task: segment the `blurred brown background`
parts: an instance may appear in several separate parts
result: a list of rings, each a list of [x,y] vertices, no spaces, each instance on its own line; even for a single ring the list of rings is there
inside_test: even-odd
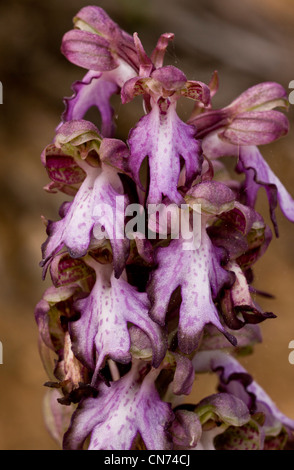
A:
[[[48,284],[41,281],[40,261],[40,245],[45,239],[45,231],[40,219],[41,214],[53,219],[57,219],[57,209],[63,197],[45,194],[41,188],[49,181],[39,159],[40,152],[51,140],[63,109],[62,97],[71,95],[70,84],[83,76],[84,71],[68,63],[59,51],[63,34],[72,27],[71,19],[80,8],[88,4],[85,0],[52,1],[30,0],[12,0],[0,3],[0,80],[3,85],[4,104],[0,106],[0,280],[1,311],[0,316],[0,338],[4,351],[4,364],[0,366],[0,449],[58,449],[48,434],[43,423],[42,410],[43,384],[46,380],[37,350],[37,331],[34,321],[34,307]],[[102,0],[98,3],[128,32],[138,31],[147,51],[151,52],[161,32],[175,32],[175,40],[168,50],[167,61],[182,69],[190,79],[197,79],[207,82],[216,68],[220,75],[220,89],[215,99],[215,106],[226,105],[247,87],[262,81],[279,81],[286,89],[294,76],[294,0],[242,0],[180,0]],[[280,239],[274,241],[256,269],[256,287],[276,294],[274,300],[259,299],[264,309],[275,312],[279,317],[261,324],[265,343],[257,346],[255,354],[242,361],[258,381],[271,395],[282,411],[294,418],[294,366],[288,363],[288,344],[294,337],[293,299],[294,285],[294,227],[278,213],[280,228]],[[290,192],[294,195],[294,114],[292,105],[289,112],[292,129],[288,137],[263,149],[263,154]],[[129,106],[125,112],[130,114],[120,124],[120,136],[124,137],[139,113],[136,107]],[[213,393],[213,380],[200,378],[195,387],[195,395],[201,399],[205,393]],[[265,198],[262,193],[258,207],[268,221],[268,212]]]

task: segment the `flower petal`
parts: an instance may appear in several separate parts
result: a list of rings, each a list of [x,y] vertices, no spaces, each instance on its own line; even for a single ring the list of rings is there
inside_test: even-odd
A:
[[[201,437],[202,432],[202,428],[198,417],[196,413],[185,410],[176,410],[175,413],[175,419],[172,424],[169,430],[171,434],[175,449],[187,449],[195,447]]]
[[[64,340],[64,331],[60,321],[60,317],[69,318],[73,313],[72,304],[74,295],[82,289],[76,284],[71,284],[73,285],[58,287],[58,288],[51,286],[44,292],[42,300],[39,301],[35,308],[35,319],[38,326],[40,338],[49,349],[57,352],[58,350],[62,349]]]
[[[262,186],[265,188],[269,201],[272,221],[277,232],[276,218],[274,213],[278,200],[282,213],[292,222],[294,222],[294,201],[279,179],[272,171],[256,147],[240,147],[239,160],[237,168],[239,172],[244,172],[247,178],[245,183],[247,202],[252,208],[255,203],[258,189]]]
[[[172,240],[167,248],[158,248],[155,255],[158,266],[151,276],[147,289],[152,306],[150,313],[151,317],[160,324],[164,324],[170,298],[177,287],[181,285],[181,292],[182,302],[180,308],[180,316],[178,334],[179,346],[182,352],[189,354],[196,348],[205,325],[212,322],[234,344],[234,339],[225,330],[219,319],[219,315],[213,300],[224,285],[232,282],[230,274],[221,267],[215,251],[204,228],[202,232],[201,247],[195,250],[184,250],[184,239]]]
[[[239,142],[233,142],[242,144],[242,139],[246,139],[246,144],[255,144],[249,141],[251,134],[242,135],[241,129],[243,124],[245,132],[248,125],[252,127],[255,132],[254,126],[257,125],[257,131],[262,125],[269,128],[272,124],[272,131],[283,134],[287,128],[286,118],[280,113],[272,115],[270,111],[277,106],[287,107],[288,104],[286,91],[282,86],[274,82],[265,82],[252,87],[243,93],[227,107],[221,109],[207,110],[200,115],[197,106],[188,122],[197,128],[197,134],[200,139],[207,136],[214,131],[231,125],[232,121],[236,121],[236,125],[241,127],[237,133],[228,131],[228,135],[237,140],[239,137]],[[280,127],[275,127],[275,123],[267,122],[266,115],[270,121],[270,115],[280,123]],[[263,122],[258,123],[256,117],[263,117]],[[268,142],[269,137],[273,137],[274,133],[272,133],[264,139]],[[262,135],[259,135],[260,143],[266,143],[262,139]],[[250,138],[256,138],[253,133]],[[238,118],[243,115],[243,120]],[[245,123],[245,116],[247,116],[247,120]]]
[[[202,338],[200,349],[201,351],[221,349],[232,349],[233,347],[223,335],[212,325],[207,325],[205,329],[203,339]],[[261,343],[262,339],[261,333],[259,325],[253,324],[246,324],[240,330],[230,332],[235,336],[237,340],[237,344],[238,348],[250,348],[257,343]]]
[[[199,102],[205,107],[209,106],[210,104],[211,95],[209,87],[204,83],[199,81],[194,81],[191,80],[187,81],[185,86],[181,91],[181,95],[188,98],[193,100]]]
[[[216,450],[262,450],[264,441],[263,437],[258,425],[255,421],[251,420],[250,422],[240,427],[235,427],[231,426],[223,433],[215,437],[214,442]]]
[[[65,98],[64,103],[65,101],[66,108],[62,116],[63,121],[79,120],[84,118],[85,114],[92,106],[96,106],[100,112],[102,121],[101,130],[101,134],[106,137],[111,137],[114,131],[114,125],[112,120],[113,114],[113,110],[110,104],[110,98],[113,94],[118,93],[119,88],[115,82],[103,78],[103,76],[100,72],[89,71],[85,76],[83,80],[75,82],[72,87],[74,94],[71,98]]]
[[[98,389],[99,395],[96,399],[89,398],[83,401],[74,414],[72,423],[64,438],[64,448],[72,450],[81,449],[87,436],[91,433],[89,450],[126,450],[131,448],[134,439],[139,431],[147,450],[167,450],[171,448],[171,442],[169,442],[165,431],[174,417],[168,404],[161,401],[154,385],[154,378],[152,381],[152,371],[147,375],[141,384],[136,363],[128,374],[108,387],[101,382]]]
[[[118,26],[106,13],[102,8],[95,6],[86,6],[78,12],[74,19],[74,23],[76,28],[94,33],[100,37],[104,38],[109,42],[110,50],[114,52],[115,55],[119,55],[122,59],[136,70],[139,68],[138,59],[134,43],[132,36],[127,33]]]
[[[101,36],[88,31],[83,31],[75,29],[68,32],[64,35],[62,43],[61,51],[69,61],[76,65],[86,69],[100,72],[112,70],[117,67],[118,63],[114,58],[110,51],[109,42]]]
[[[76,302],[75,308],[81,312],[81,318],[70,325],[70,330],[73,341],[73,348],[80,360],[93,369],[95,365],[95,350],[99,355],[96,367],[96,372],[101,368],[107,355],[115,361],[126,363],[131,360],[130,345],[130,339],[128,331],[128,322],[136,325],[146,333],[150,340],[153,353],[153,363],[157,367],[165,355],[167,344],[162,329],[148,317],[149,302],[146,294],[138,291],[121,278],[117,280],[111,272],[111,266],[96,263],[92,265],[96,272],[96,283],[89,296]]]
[[[215,181],[208,181],[201,183],[194,186],[187,192],[185,198],[186,202],[192,206],[194,204],[201,204],[201,210],[208,214],[217,215],[221,214],[222,212],[226,212],[234,208],[235,202],[235,195],[232,190],[222,183]]]
[[[237,99],[232,102],[229,106],[234,112],[236,114],[242,113],[248,111],[260,111],[271,110],[276,107],[280,106],[287,107],[287,93],[285,89],[279,84],[275,82],[264,82],[251,87],[240,95]]]
[[[156,46],[151,55],[151,59],[156,69],[163,66],[163,62],[166,50],[169,43],[171,41],[175,38],[173,33],[165,33],[160,36]]]
[[[209,421],[216,421],[218,424],[223,423],[235,426],[241,426],[247,423],[250,419],[249,410],[243,401],[233,395],[226,393],[218,393],[207,397],[200,401],[200,403],[196,406],[195,411],[199,418],[202,426]]]
[[[120,180],[118,176],[110,167],[100,168],[93,168],[86,164],[84,168],[88,175],[81,186],[64,218],[49,225],[49,235],[47,240],[43,245],[43,264],[46,264],[47,260],[59,252],[64,245],[67,248],[71,257],[76,258],[84,256],[87,252],[89,248],[92,236],[92,231],[95,225],[99,224],[105,227],[105,235],[108,234],[112,247],[116,275],[119,276],[124,268],[125,263],[128,255],[129,245],[129,240],[123,237],[118,237],[114,228],[115,226],[114,213],[117,217],[117,197],[119,196],[123,198],[123,207],[118,209],[124,215],[124,208],[126,204],[126,198],[121,195],[123,188]],[[112,180],[119,192],[110,184]],[[98,207],[104,208],[99,214]],[[95,235],[97,238],[97,231]]]
[[[180,173],[180,155],[185,160],[186,168],[186,184],[189,185],[201,170],[202,160],[200,143],[194,139],[195,132],[193,127],[187,125],[180,120],[175,111],[175,105],[171,105],[165,110],[158,105],[155,105],[149,114],[141,119],[135,128],[131,132],[129,137],[130,155],[130,163],[135,181],[140,185],[139,172],[142,163],[145,157],[149,156],[150,176],[150,183],[148,199],[148,203],[160,203],[162,199],[162,194],[166,195],[172,202],[180,203],[184,200],[177,190],[177,186]]]
[[[219,133],[219,137],[223,140],[236,145],[261,145],[270,143],[287,134],[289,127],[288,119],[285,115],[277,111],[256,111],[252,112],[245,112],[237,115],[229,125],[224,130]]]
[[[55,137],[54,141],[55,147],[66,150],[75,157],[79,154],[79,155],[83,160],[88,156],[86,150],[90,150],[86,148],[82,148],[83,144],[90,144],[92,149],[93,147],[99,150],[100,144],[102,139],[96,126],[92,123],[86,120],[79,120],[69,121],[64,123],[58,127],[58,131]]]
[[[97,6],[86,6],[81,9],[74,17],[74,23],[75,27],[84,30],[91,30],[101,36],[109,40],[113,38],[119,39],[118,38],[120,35],[120,28],[107,14],[103,9]]]
[[[67,286],[75,283],[79,281],[89,279],[94,276],[94,272],[83,260],[79,259],[71,258],[68,253],[63,253],[54,257],[50,266],[50,273],[53,284],[56,287],[63,286]]]
[[[259,188],[263,186],[266,190],[269,201],[271,217],[275,229],[277,235],[278,231],[275,214],[275,209],[278,201],[284,215],[292,222],[294,221],[294,201],[279,179],[272,171],[269,166],[263,158],[259,150],[256,146],[238,146],[223,142],[219,138],[216,133],[213,133],[203,140],[203,151],[207,157],[214,159],[223,156],[234,156],[238,157],[238,163],[236,169],[239,173],[244,172],[246,177],[243,190],[246,198],[246,204],[251,207],[254,208]]]
[[[153,71],[151,75],[152,79],[160,83],[160,85],[164,90],[169,91],[176,91],[184,86],[187,80],[185,74],[179,69],[171,65],[169,65],[157,69]]]
[[[271,312],[262,312],[254,303],[251,297],[248,282],[246,276],[237,262],[230,262],[226,265],[226,269],[235,274],[235,281],[230,290],[226,290],[221,301],[222,313],[226,323],[231,329],[239,329],[246,323],[259,323],[269,318],[275,318],[276,316]]]
[[[43,405],[43,409],[45,421],[45,425],[53,439],[56,441],[59,446],[62,446],[63,436],[70,424],[71,416],[74,410],[74,406],[63,406],[57,401],[61,396],[60,391],[56,389],[48,389],[45,395]]]
[[[63,153],[61,149],[56,148],[55,145],[51,144],[43,151],[41,159],[44,165],[51,180],[59,184],[66,185],[75,185],[81,183],[85,178],[86,174],[80,166],[76,162],[72,156],[67,155]]]
[[[194,369],[192,363],[189,358],[180,354],[176,353],[172,353],[176,361],[176,368],[173,380],[173,393],[176,395],[183,395],[181,394],[189,395],[191,392],[195,377]]]
[[[272,400],[257,382],[253,381],[252,377],[248,373],[235,358],[230,355],[220,351],[207,351],[197,353],[192,361],[196,372],[212,371],[217,372],[220,378],[221,390],[232,394],[242,399],[251,411],[256,412],[260,403],[267,407],[273,417],[279,420],[283,425],[287,426],[291,429],[294,429],[294,421],[283,414],[277,407]]]
[[[108,138],[104,138],[101,143],[99,151],[100,160],[127,174],[130,174],[129,164],[128,160],[129,154],[129,150],[126,144],[122,140]]]

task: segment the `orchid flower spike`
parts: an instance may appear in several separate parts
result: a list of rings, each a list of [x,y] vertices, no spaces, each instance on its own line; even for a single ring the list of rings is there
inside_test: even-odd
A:
[[[149,58],[137,34],[127,34],[99,6],[81,8],[74,19],[74,29],[64,34],[61,51],[69,61],[86,70],[85,78],[73,84],[73,97],[64,99],[65,109],[51,143],[43,151],[41,159],[50,180],[45,191],[65,194],[68,198],[60,207],[58,221],[44,219],[48,236],[42,246],[43,277],[49,275],[52,282],[35,309],[41,356],[48,375],[46,402],[46,423],[52,435],[64,449],[127,450],[286,449],[293,445],[294,422],[282,414],[267,394],[238,362],[238,354],[251,351],[262,339],[258,323],[277,317],[271,312],[265,312],[257,302],[253,282],[254,265],[265,252],[272,239],[271,229],[255,208],[259,187],[266,188],[274,229],[278,232],[275,214],[277,202],[286,217],[294,223],[294,200],[261,156],[259,146],[272,142],[288,133],[288,119],[277,107],[287,109],[286,92],[280,84],[269,82],[255,85],[222,109],[213,109],[212,99],[218,88],[218,76],[215,71],[209,83],[188,79],[184,73],[173,65],[164,65],[165,52],[174,35],[168,32],[161,35]],[[125,104],[139,96],[142,103],[142,116],[123,140],[117,138],[111,99],[113,94],[120,94],[119,112],[125,113]],[[219,382],[218,389],[198,403],[192,403],[191,389],[199,373],[215,373]],[[190,117],[186,123],[177,114],[178,101],[188,98],[195,103]],[[244,174],[244,180],[232,179],[221,156],[237,157],[236,172]],[[94,106],[101,118],[99,126],[84,119],[88,109]]]

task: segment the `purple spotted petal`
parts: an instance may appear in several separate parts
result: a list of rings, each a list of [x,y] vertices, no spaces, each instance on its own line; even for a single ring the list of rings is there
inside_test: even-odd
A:
[[[78,258],[84,256],[89,248],[92,235],[92,231],[95,225],[99,224],[103,226],[110,239],[113,252],[115,271],[118,277],[121,273],[128,255],[129,243],[128,239],[121,237],[117,237],[115,226],[115,217],[120,210],[120,218],[123,216],[126,203],[126,199],[121,194],[123,189],[118,175],[109,168],[93,168],[88,165],[83,165],[87,175],[64,218],[56,222],[52,223],[49,227],[49,236],[43,247],[43,264],[45,265],[48,259],[57,254],[64,245],[67,248],[72,258]],[[122,207],[117,208],[117,196],[123,197],[123,202]],[[112,180],[117,190],[110,184]],[[99,214],[98,208],[102,209]]]
[[[148,315],[149,304],[147,294],[139,292],[120,277],[118,281],[114,276],[109,265],[102,265],[95,262],[96,280],[95,286],[89,296],[77,302],[76,309],[81,312],[81,319],[71,324],[71,333],[73,340],[73,347],[78,357],[86,364],[93,369],[95,365],[95,350],[98,354],[98,360],[96,364],[96,372],[100,369],[107,355],[115,361],[126,363],[131,360],[130,347],[130,339],[128,331],[128,323],[132,323],[144,331],[150,339],[153,352],[153,362],[157,367],[165,355],[166,347],[166,342],[161,328],[150,319]]]
[[[119,91],[119,89],[116,83],[109,80],[104,79],[102,74],[97,72],[89,71],[82,81],[75,82],[72,87],[74,94],[71,98],[66,98],[65,101],[66,108],[62,116],[63,121],[67,121],[83,119],[86,113],[92,106],[96,106],[100,112],[102,121],[101,130],[102,135],[106,137],[111,137],[114,131],[114,125],[112,120],[113,114],[113,110],[110,104],[110,97]]]
[[[92,204],[93,194],[93,189],[95,178],[97,177],[101,170],[100,169],[95,171],[93,170],[91,175],[86,178],[69,209],[65,217],[59,221],[55,222],[50,225],[49,237],[43,246],[43,255],[44,263],[49,258],[56,254],[64,245],[69,249],[71,256],[77,258],[86,254],[90,241],[90,234],[93,224],[93,220],[89,215]]]
[[[152,305],[150,313],[151,317],[160,324],[164,324],[170,297],[177,287],[181,285],[181,292],[182,302],[180,308],[180,314],[178,334],[178,339],[180,350],[189,355],[197,346],[205,325],[211,323],[226,335],[230,341],[234,343],[234,338],[227,333],[220,321],[218,312],[213,300],[223,286],[232,282],[230,273],[221,267],[216,253],[204,228],[202,232],[201,246],[194,250],[185,250],[183,238],[171,241],[168,247],[158,249],[156,253],[156,259],[158,267],[152,274],[147,289]]]
[[[173,202],[179,203],[184,201],[177,188],[180,172],[180,155],[185,160],[186,168],[186,183],[190,184],[196,175],[200,173],[202,162],[200,143],[194,139],[195,132],[193,127],[187,125],[180,120],[175,111],[175,105],[170,105],[167,109],[159,105],[155,105],[150,113],[142,118],[137,125],[131,132],[129,137],[130,155],[130,165],[132,169],[135,180],[139,184],[139,173],[141,165],[145,157],[149,156],[150,176],[150,183],[148,199],[148,203],[160,203],[164,194]]]
[[[138,367],[136,362],[129,373],[119,380],[111,383],[109,388],[102,382],[98,388],[98,397],[94,399],[90,398],[83,401],[74,414],[71,425],[64,438],[64,449],[74,450],[82,449],[86,437],[91,434],[89,450],[126,450],[131,449],[133,441],[139,432],[148,450],[171,450],[172,444],[168,439],[166,430],[173,418],[173,414],[168,404],[161,401],[154,384],[153,372],[149,373],[141,383]]]
[[[264,445],[264,450],[284,450],[285,446],[285,445],[289,443],[289,446],[287,446],[287,449],[291,448],[291,443],[293,447],[293,437],[288,438],[290,437],[289,436],[287,432],[283,427],[279,435],[271,436],[266,437]]]

